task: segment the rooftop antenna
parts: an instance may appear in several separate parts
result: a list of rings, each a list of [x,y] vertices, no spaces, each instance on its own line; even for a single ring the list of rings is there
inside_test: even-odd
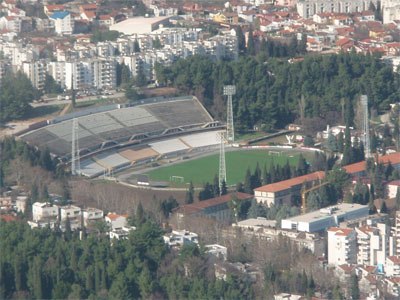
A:
[[[220,196],[222,193],[222,189],[224,181],[226,185],[226,170],[225,151],[225,138],[226,132],[219,132],[217,136],[220,142],[220,148],[219,167],[219,180]]]
[[[71,170],[72,175],[79,175],[80,173],[80,164],[79,143],[79,123],[77,118],[74,118],[72,122],[72,141]]]
[[[236,92],[236,86],[234,85],[228,85],[224,86],[223,91],[224,95],[226,95],[228,99],[227,102],[227,140],[230,144],[234,142],[234,133],[233,116],[232,101],[232,97]]]
[[[368,105],[368,99],[367,95],[361,95],[361,103],[363,110],[363,119],[362,130],[363,134],[362,139],[364,146],[364,150],[365,158],[367,159],[371,157],[370,144],[369,126]]]

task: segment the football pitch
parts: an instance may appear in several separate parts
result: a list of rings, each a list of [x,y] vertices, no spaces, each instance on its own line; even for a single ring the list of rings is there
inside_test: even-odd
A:
[[[208,156],[186,161],[179,162],[169,166],[161,167],[146,173],[152,181],[168,181],[177,183],[178,185],[188,183],[192,181],[194,185],[199,186],[206,182],[212,182],[215,175],[218,175],[219,169],[219,154],[214,154]],[[253,174],[258,162],[262,172],[265,164],[267,167],[267,171],[272,161],[276,165],[284,165],[288,159],[290,165],[296,165],[298,160],[298,155],[292,152],[272,153],[267,150],[241,150],[237,151],[226,152],[226,161],[227,185],[235,185],[236,183],[244,180],[247,169],[249,168]]]

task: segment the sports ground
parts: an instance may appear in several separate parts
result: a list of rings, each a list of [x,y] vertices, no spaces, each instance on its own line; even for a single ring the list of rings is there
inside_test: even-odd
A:
[[[146,173],[152,181],[172,181],[178,184],[187,183],[192,181],[194,185],[199,186],[206,182],[212,182],[214,177],[219,172],[219,153],[192,160],[186,161],[163,167],[158,168]],[[248,167],[253,173],[258,163],[262,171],[265,164],[268,169],[272,161],[276,165],[284,165],[288,159],[291,165],[296,165],[298,160],[298,155],[291,152],[280,155],[272,154],[267,150],[247,150],[243,151],[232,151],[226,153],[227,185],[234,185],[238,182],[243,181]]]

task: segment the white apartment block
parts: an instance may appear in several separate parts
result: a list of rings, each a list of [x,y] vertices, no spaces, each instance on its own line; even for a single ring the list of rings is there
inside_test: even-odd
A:
[[[49,17],[54,23],[56,33],[60,35],[69,35],[73,33],[74,27],[74,23],[69,12],[65,11],[59,11],[61,12],[56,12],[54,13]]]
[[[315,14],[326,12],[339,13],[351,13],[360,12],[368,10],[369,6],[372,1],[376,7],[377,3],[377,0],[299,0],[297,3],[297,11],[299,15],[303,18],[311,18]]]
[[[400,1],[396,0],[382,0],[381,3],[383,15],[383,23],[385,24],[390,23],[396,20],[400,20]]]
[[[92,86],[99,89],[114,89],[116,86],[116,72],[117,64],[114,59],[101,59],[92,61]]]
[[[113,59],[86,59],[86,60],[50,62],[48,68],[48,73],[64,88],[69,89],[73,88],[79,90],[93,88],[101,89],[106,88],[112,89],[116,87],[116,61]]]
[[[400,276],[400,256],[388,256],[386,260],[385,271],[385,275],[388,276]]]
[[[87,226],[95,222],[104,220],[103,219],[103,216],[104,214],[102,210],[95,208],[87,208],[83,210],[83,217],[84,225]]]
[[[40,90],[44,88],[44,85],[47,72],[47,65],[45,61],[36,61],[34,62],[23,62],[22,65],[22,70],[27,76],[31,81],[33,86]]]
[[[20,17],[12,16],[4,16],[0,18],[0,30],[7,30],[12,32],[17,33],[21,32],[22,26],[22,21]]]
[[[59,207],[56,205],[51,205],[50,203],[46,203],[36,202],[32,205],[32,215],[33,221],[42,221],[53,218],[55,219],[58,217],[59,213]]]
[[[359,227],[355,229],[357,234],[357,245],[358,249],[357,254],[357,263],[361,265],[367,265],[374,266],[381,265],[381,266],[385,265],[388,256],[393,256],[395,248],[394,245],[394,239],[391,233],[390,227],[383,223],[377,223],[375,227],[367,226]]]
[[[395,255],[396,255],[400,256],[400,210],[398,210],[397,212],[396,210],[395,225],[394,232],[396,243]]]
[[[60,213],[61,221],[66,221],[68,218],[69,220],[81,218],[81,208],[73,205],[66,205],[68,206],[64,206],[60,207]]]
[[[355,264],[357,261],[357,245],[356,232],[354,229],[346,228],[331,227],[328,231],[328,264],[336,266],[344,264]]]

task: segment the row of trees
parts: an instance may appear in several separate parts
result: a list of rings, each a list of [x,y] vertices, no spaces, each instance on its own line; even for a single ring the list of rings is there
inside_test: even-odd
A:
[[[222,93],[224,84],[236,84],[237,92],[233,99],[234,118],[237,130],[245,130],[252,129],[255,124],[266,130],[278,127],[282,127],[297,119],[317,118],[321,121],[317,130],[323,129],[327,123],[333,124],[339,122],[341,117],[343,122],[354,115],[354,102],[358,100],[358,95],[363,94],[368,95],[371,109],[378,112],[384,111],[389,107],[389,103],[394,103],[400,94],[400,88],[398,75],[376,57],[369,55],[361,55],[354,53],[320,56],[306,56],[302,62],[292,64],[285,61],[274,59],[265,60],[259,56],[244,56],[235,61],[222,61],[214,62],[207,57],[195,56],[179,60],[171,66],[159,66],[155,68],[158,81],[162,84],[176,87],[183,93],[195,94],[215,116],[223,118],[225,109],[225,101]],[[353,125],[354,116],[349,125]]]

